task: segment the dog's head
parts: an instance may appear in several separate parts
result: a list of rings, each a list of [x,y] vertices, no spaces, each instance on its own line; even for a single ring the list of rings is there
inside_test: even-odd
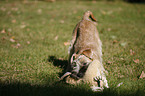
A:
[[[76,78],[77,76],[78,78],[78,79],[83,77],[87,69],[87,68],[92,61],[91,59],[82,54],[80,55],[72,61],[72,72],[71,70],[72,74],[73,72],[72,77]]]

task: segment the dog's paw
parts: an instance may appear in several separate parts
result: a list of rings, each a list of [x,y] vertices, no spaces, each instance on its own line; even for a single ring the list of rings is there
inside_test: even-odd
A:
[[[95,81],[99,81],[103,79],[102,78],[101,76],[98,76],[94,78]]]
[[[98,76],[94,78],[94,82],[95,80],[98,84],[98,87],[104,87],[109,88],[106,78],[107,77],[100,76]]]
[[[109,88],[108,83],[106,77],[102,77],[103,85],[104,86],[107,88]]]

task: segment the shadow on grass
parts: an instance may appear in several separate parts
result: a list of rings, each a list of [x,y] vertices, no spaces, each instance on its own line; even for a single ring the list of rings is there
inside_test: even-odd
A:
[[[94,92],[87,88],[84,88],[87,86],[83,85],[75,86],[70,85],[66,85],[62,83],[60,83],[53,85],[49,86],[39,85],[23,84],[19,83],[7,84],[0,83],[0,96],[138,96],[143,96],[143,94],[141,95],[140,92],[140,91],[130,94],[129,93],[127,94],[122,92],[120,93],[115,90],[107,89],[104,90],[104,92]]]
[[[48,62],[52,62],[54,66],[55,66],[59,67],[63,69],[63,72],[58,75],[62,75],[65,71],[67,67],[68,61],[67,60],[59,59],[58,59],[54,56],[49,56],[48,58]]]
[[[95,92],[94,94],[91,90],[85,90],[84,88],[76,87],[68,85],[65,85],[61,83],[55,85],[49,86],[34,85],[28,84],[14,83],[12,84],[0,84],[0,96],[95,96]]]

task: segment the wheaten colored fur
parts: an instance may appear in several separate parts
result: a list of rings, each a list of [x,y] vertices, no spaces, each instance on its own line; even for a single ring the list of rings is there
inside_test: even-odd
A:
[[[92,13],[93,12],[88,11],[86,12],[85,12],[83,17],[81,21],[77,24],[73,32],[73,37],[71,43],[69,54],[69,63],[70,63],[68,67],[68,71],[69,70],[72,62],[72,58],[76,57],[81,54],[83,54],[87,56],[92,59],[96,59],[100,61],[102,64],[102,57],[101,59],[102,53],[102,47],[101,47],[102,45],[101,40],[100,40],[97,28],[96,29],[97,22]]]
[[[104,86],[108,88],[109,88],[106,78],[105,74],[105,70],[103,66],[100,62],[101,61],[95,60],[93,60],[93,61],[89,66],[87,69],[87,71],[85,73],[84,77],[82,79],[83,81],[88,82],[92,85],[95,86],[103,87]],[[95,82],[98,81],[100,82],[99,86],[98,83]]]
[[[67,73],[68,71],[70,75],[72,73],[70,72],[76,71],[76,73],[78,73],[80,69],[76,67],[74,68],[73,64],[74,60],[75,62],[80,59],[76,59],[79,58],[83,55],[87,57],[89,60],[86,61],[89,62],[90,62],[85,73],[83,77],[78,80],[74,80],[76,79],[72,78],[69,76],[66,78],[66,82],[72,84],[80,83],[81,81],[88,82],[92,85],[97,87],[100,88],[104,86],[108,88],[109,87],[107,82],[106,77],[104,73],[105,70],[102,63],[102,44],[96,27],[97,23],[97,22],[92,13],[93,12],[88,11],[86,12],[85,12],[82,19],[76,26],[73,32],[73,37],[71,43],[71,45],[69,49],[69,60],[68,58],[69,64],[67,68]],[[100,81],[100,85],[98,85],[97,81]]]
[[[99,63],[101,62],[97,60],[93,60],[87,69],[87,71],[85,73],[84,77],[78,80],[76,80],[72,78],[69,76],[66,78],[66,82],[70,84],[76,84],[82,82],[86,82],[93,86],[97,86],[98,88],[98,86],[102,88],[104,86],[107,88],[109,88],[106,78],[105,74],[105,70],[101,63]],[[100,84],[98,85],[97,81],[100,81]]]

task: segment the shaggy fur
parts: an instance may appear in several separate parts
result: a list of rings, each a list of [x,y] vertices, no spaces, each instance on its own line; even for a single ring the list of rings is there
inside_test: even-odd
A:
[[[82,19],[76,26],[73,32],[73,36],[69,50],[69,60],[68,58],[69,64],[66,71],[70,76],[67,77],[66,80],[67,83],[72,83],[70,84],[78,83],[81,81],[89,82],[90,84],[96,86],[101,87],[103,86],[108,87],[108,85],[104,72],[105,70],[102,63],[102,44],[96,27],[97,23],[97,22],[92,13],[93,12],[88,11],[86,12],[85,12]],[[81,73],[82,75],[80,76],[79,74]],[[79,71],[82,70],[83,68],[83,71]],[[62,77],[61,79],[63,79]],[[100,81],[101,79],[101,83]]]
[[[75,56],[82,54],[82,53],[92,59],[97,59],[102,62],[102,57],[101,59],[102,54],[102,50],[101,46],[102,44],[100,39],[99,36],[96,26],[97,24],[97,22],[92,13],[93,12],[88,11],[86,12],[85,12],[83,17],[81,21],[78,23],[73,32],[73,38],[71,42],[70,52],[68,53],[70,53],[69,58],[69,62],[72,63],[72,58]]]

